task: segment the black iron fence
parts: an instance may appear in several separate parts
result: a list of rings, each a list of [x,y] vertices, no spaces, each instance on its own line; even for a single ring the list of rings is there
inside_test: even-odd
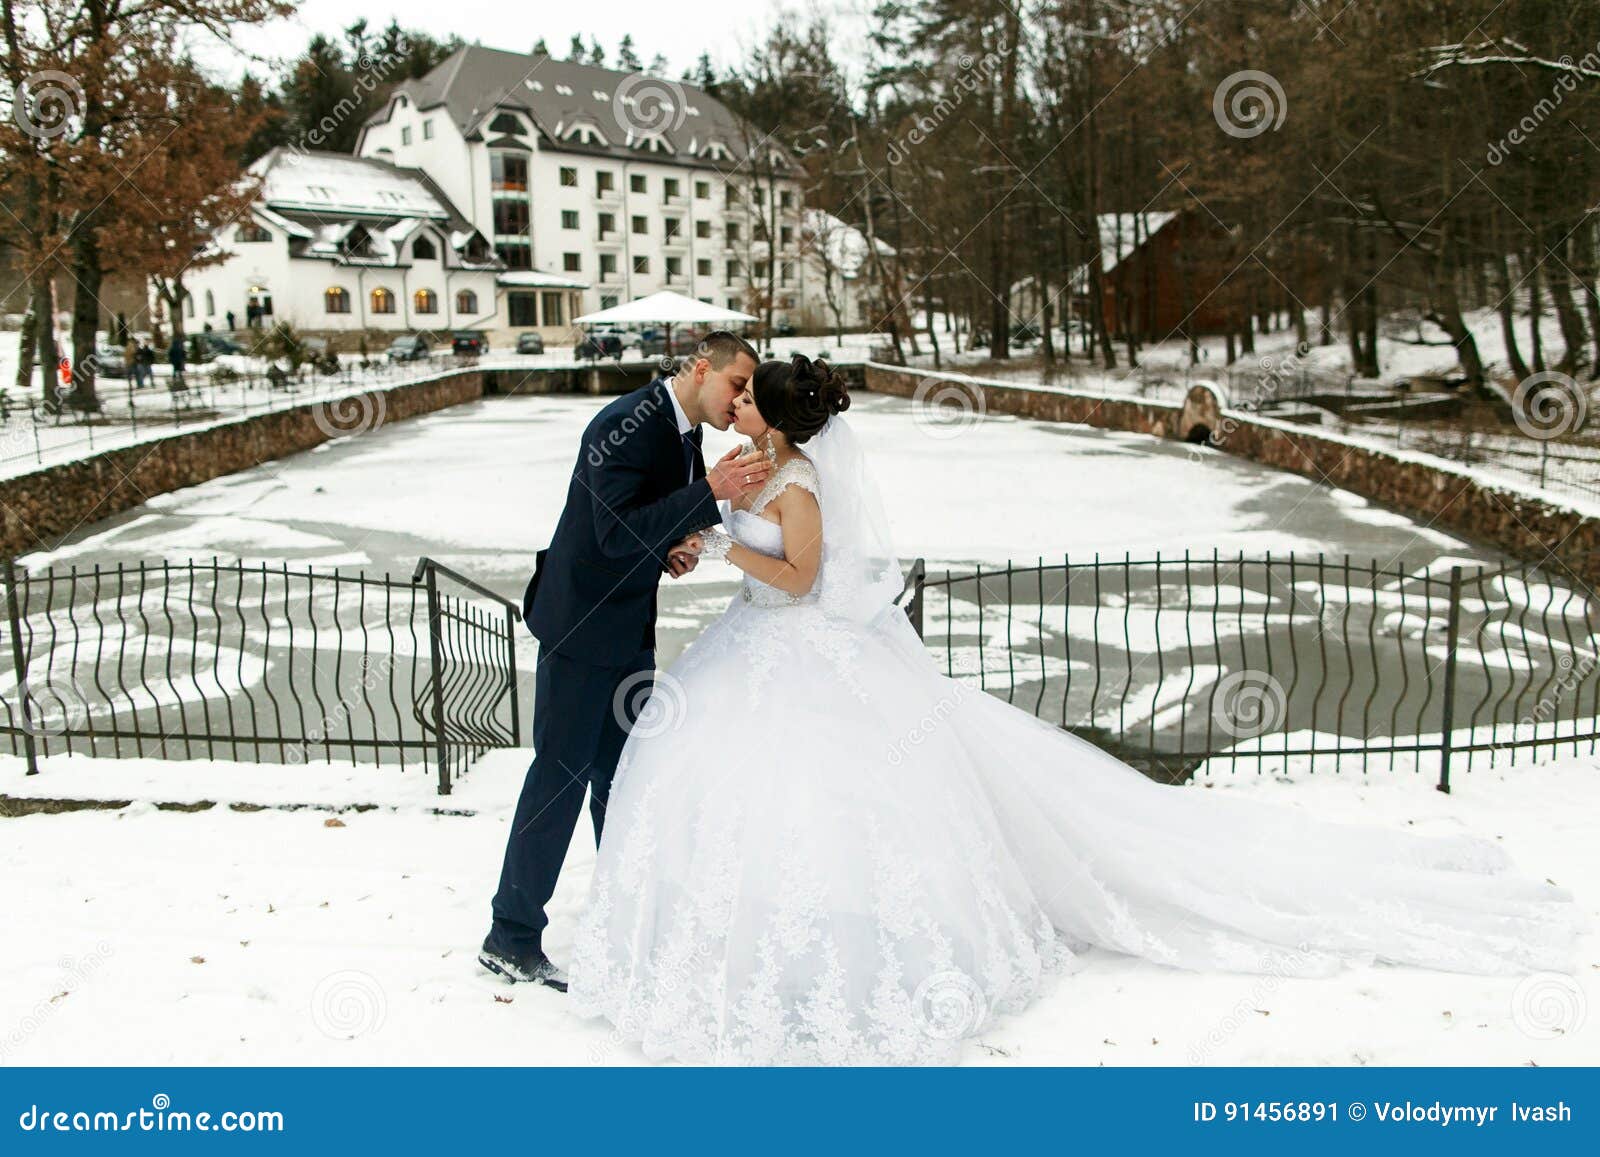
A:
[[[13,564],[0,566],[6,601],[0,698],[0,740],[36,770],[39,757],[59,753],[300,763],[316,760],[434,768],[441,795],[484,750],[517,744],[521,721],[515,652],[518,607],[469,579],[425,557],[410,579],[216,562],[57,569],[26,573]]]
[[[1528,567],[1426,569],[1293,556],[1071,560],[931,575],[920,561],[913,567],[902,605],[945,671],[1092,741],[1167,783],[1220,769],[1409,769],[1434,775],[1447,792],[1453,771],[1556,754],[1593,753],[1600,738],[1600,599],[1578,583],[1564,584]]]

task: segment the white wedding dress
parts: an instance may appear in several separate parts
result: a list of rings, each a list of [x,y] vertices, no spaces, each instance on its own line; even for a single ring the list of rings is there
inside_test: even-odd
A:
[[[818,591],[798,600],[748,578],[732,604],[664,675],[621,757],[587,907],[572,952],[570,1000],[581,1014],[603,1016],[649,1056],[698,1063],[890,1064],[949,1061],[961,1039],[1029,1003],[1049,976],[1094,946],[1185,968],[1314,976],[1372,960],[1467,972],[1573,971],[1581,917],[1567,891],[1511,872],[1506,855],[1490,841],[1336,824],[1283,807],[1156,783],[1090,744],[941,674],[899,609],[860,610],[863,597],[881,602],[890,586],[833,550],[833,517],[856,546],[862,517],[828,488],[863,485],[858,471],[818,471],[803,459],[778,470],[751,512],[732,512],[727,528],[744,547],[781,557],[781,529],[758,512],[788,484],[819,492],[826,543]],[[854,438],[836,417],[818,441]]]

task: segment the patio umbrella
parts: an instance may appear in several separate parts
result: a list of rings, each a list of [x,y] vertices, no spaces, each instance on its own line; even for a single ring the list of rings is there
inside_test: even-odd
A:
[[[671,329],[674,324],[704,325],[724,325],[757,321],[757,317],[734,310],[721,308],[671,291],[661,291],[611,308],[574,318],[576,324],[610,324],[627,325],[658,323],[666,327],[667,350],[671,351]]]

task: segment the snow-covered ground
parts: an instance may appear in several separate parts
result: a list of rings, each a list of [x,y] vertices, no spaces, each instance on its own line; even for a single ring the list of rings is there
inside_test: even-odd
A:
[[[127,807],[0,819],[0,918],[9,932],[0,942],[0,1060],[9,1064],[639,1064],[645,1058],[602,1025],[573,1018],[556,992],[505,985],[475,965],[526,752],[506,751],[484,758],[450,798],[434,797],[426,774],[242,765],[54,760],[29,779],[16,759],[0,760],[0,794],[133,800]],[[1098,950],[1025,1013],[999,1018],[962,1052],[969,1065],[1078,1065],[1600,1065],[1600,936],[1583,940],[1577,976],[1479,977],[1377,965],[1322,979],[1188,973]],[[1211,790],[1268,800],[1333,818],[1441,834],[1469,831],[1501,842],[1521,871],[1572,888],[1591,920],[1600,915],[1599,762],[1593,758],[1463,775],[1449,796],[1412,774],[1218,776]],[[564,961],[593,865],[593,845],[579,831],[554,901],[547,948]],[[156,804],[222,801],[202,811],[161,810]]]
[[[862,393],[848,414],[872,456],[903,559],[925,556],[936,569],[1071,553],[1075,559],[1173,554],[1322,552],[1424,566],[1443,556],[1489,561],[1491,555],[1349,493],[1224,455],[1130,433],[991,415],[965,429],[929,428],[905,399]],[[27,557],[30,566],[221,558],[409,573],[419,555],[430,555],[512,597],[521,594],[536,548],[546,544],[560,513],[582,428],[606,398],[548,396],[488,399],[402,422],[169,495],[82,530],[61,550]],[[727,570],[709,565],[662,589],[664,660],[723,607],[733,588]],[[732,435],[707,431],[708,460],[735,443]]]

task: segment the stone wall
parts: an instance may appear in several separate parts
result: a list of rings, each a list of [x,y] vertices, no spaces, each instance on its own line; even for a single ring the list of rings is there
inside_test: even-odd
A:
[[[326,441],[482,397],[482,373],[469,370],[330,401],[319,401],[185,431],[0,481],[0,554],[13,555],[56,546],[63,537],[84,526],[144,503],[149,498],[310,449]]]
[[[1064,391],[867,363],[866,389],[889,394],[1044,420],[1065,421],[1177,439],[1201,441],[1217,449],[1351,491],[1414,519],[1530,563],[1567,568],[1588,583],[1600,583],[1600,517],[1565,503],[1478,476],[1447,461],[1420,453],[1390,451],[1327,433],[1225,408],[1225,401],[1203,387],[1194,387],[1182,407],[1114,397]]]

